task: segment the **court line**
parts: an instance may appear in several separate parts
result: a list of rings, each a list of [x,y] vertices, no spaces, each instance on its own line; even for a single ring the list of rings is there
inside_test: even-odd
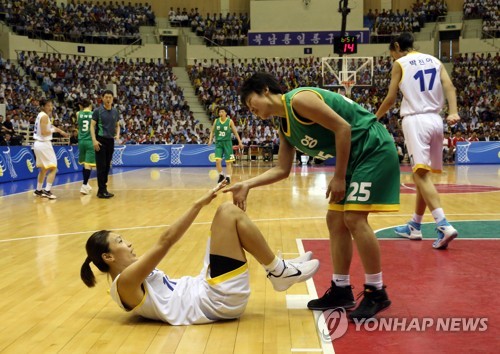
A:
[[[80,183],[83,181],[81,180],[71,182],[67,182],[55,185],[52,186],[52,190],[59,190],[59,188],[58,187],[76,183]],[[29,189],[23,191],[4,195],[0,195],[0,198],[8,197],[25,193],[29,193],[33,191],[33,189]],[[110,174],[111,177],[115,175],[126,174],[124,173],[134,172],[138,170],[144,169],[144,167],[138,167],[128,171],[124,171]],[[21,180],[23,181],[36,180],[36,178],[29,178],[31,179]],[[91,180],[97,180],[97,177],[93,177],[88,179]],[[6,183],[15,183],[15,181],[10,181],[12,182],[3,182]],[[77,174],[80,172],[72,172]],[[60,175],[64,177],[64,174]],[[66,189],[69,190],[74,190],[72,189]],[[60,189],[63,190],[67,190],[65,189]]]
[[[27,236],[25,237],[0,240],[0,243],[33,239],[67,236],[83,234],[89,234],[100,230],[86,230],[84,231],[65,233],[42,235]],[[277,218],[257,219],[251,220],[254,222],[283,221],[292,220],[307,220],[324,219],[323,215],[318,217],[308,217],[286,218]],[[170,226],[170,224],[160,224],[158,225],[151,225],[130,227],[118,228],[108,228],[108,230],[112,231],[135,230],[161,228]],[[500,214],[486,214],[482,213],[480,214],[447,214],[447,216],[495,216],[500,217]],[[407,217],[414,214],[393,214],[383,215],[375,214],[370,217],[386,217],[403,216]],[[212,223],[212,221],[207,222],[195,222],[191,225],[208,225]],[[500,221],[500,220],[455,220],[458,221]],[[375,232],[394,227],[394,226],[376,230]],[[308,240],[323,239],[325,238],[307,238]],[[466,238],[458,238],[464,240]],[[384,238],[379,238],[383,240]]]

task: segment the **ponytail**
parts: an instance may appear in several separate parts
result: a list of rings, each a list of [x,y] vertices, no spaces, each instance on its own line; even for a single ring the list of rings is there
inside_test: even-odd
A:
[[[105,263],[102,257],[102,254],[110,252],[109,248],[108,237],[111,231],[105,230],[101,230],[91,235],[86,244],[87,257],[81,267],[80,275],[83,282],[89,287],[94,287],[96,283],[96,279],[90,266],[91,261],[101,272],[109,272],[109,265]]]
[[[96,279],[90,266],[91,259],[87,257],[81,268],[81,270],[80,275],[83,282],[90,288],[90,287],[94,287],[96,283]]]

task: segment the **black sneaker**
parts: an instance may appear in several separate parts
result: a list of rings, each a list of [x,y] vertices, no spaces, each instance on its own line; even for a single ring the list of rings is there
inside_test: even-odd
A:
[[[33,193],[34,196],[42,197],[43,196],[43,192],[40,190],[35,190]]]
[[[225,178],[225,176],[221,174],[220,173],[219,178],[217,183],[221,183]]]
[[[42,190],[42,197],[50,199],[55,199],[57,198],[54,194],[53,195],[51,191]]]
[[[352,286],[341,287],[335,285],[334,281],[331,281],[331,286],[325,293],[321,298],[309,301],[307,305],[310,310],[316,310],[323,311],[336,308],[341,307],[345,309],[353,308],[356,304],[352,291]]]
[[[231,182],[231,181],[230,177],[226,177],[225,179],[227,183],[228,186]]]
[[[354,319],[358,320],[367,319],[374,317],[377,313],[385,309],[391,305],[391,303],[385,290],[385,286],[379,290],[374,286],[364,284],[364,291],[360,295],[364,295],[363,299],[358,307],[352,312],[348,315],[349,319],[354,320]]]

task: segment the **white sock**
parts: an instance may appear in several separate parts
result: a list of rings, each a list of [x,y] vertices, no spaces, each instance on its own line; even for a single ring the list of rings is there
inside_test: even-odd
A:
[[[347,275],[341,274],[333,274],[332,277],[332,279],[336,286],[343,287],[350,286],[350,276],[348,273]]]
[[[46,191],[50,191],[52,186],[52,183],[46,183],[45,191],[46,189]]]
[[[275,256],[274,260],[269,264],[267,265],[263,265],[266,271],[272,273],[276,275],[280,275],[283,271],[284,269],[284,265],[283,260],[276,256]]]
[[[414,213],[412,219],[412,221],[416,223],[421,224],[423,219],[423,215],[418,215]]]
[[[223,171],[222,173],[221,171],[220,176],[223,176],[224,178],[225,175]]]
[[[36,190],[38,191],[42,190],[42,187],[43,183],[38,183],[37,181],[37,186]]]
[[[431,212],[434,219],[435,219],[436,223],[438,223],[445,219],[445,216],[444,212],[442,208],[436,208]]]
[[[365,284],[368,285],[374,286],[375,288],[379,290],[382,289],[383,285],[382,276],[382,272],[375,274],[365,274]]]

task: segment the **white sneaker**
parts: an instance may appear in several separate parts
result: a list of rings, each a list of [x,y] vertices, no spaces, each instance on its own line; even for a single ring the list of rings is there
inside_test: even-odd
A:
[[[413,221],[409,221],[406,225],[399,226],[394,229],[395,233],[399,236],[410,239],[411,240],[422,240],[421,224]]]
[[[310,251],[308,251],[303,254],[295,258],[286,260],[287,262],[296,263],[300,263],[311,260],[313,255],[314,254]],[[282,255],[280,251],[278,251],[277,254],[278,257],[282,259]]]
[[[300,263],[292,263],[288,261],[282,260],[284,267],[283,271],[279,274],[274,274],[269,271],[267,276],[272,283],[273,287],[276,291],[284,291],[296,283],[305,281],[309,279],[316,273],[319,268],[319,262],[316,258],[312,260],[307,261]]]
[[[90,192],[89,191],[87,187],[85,186],[87,185],[82,185],[80,191],[81,194],[86,195]]]
[[[449,243],[455,239],[458,235],[458,231],[450,224],[445,219],[438,223],[436,229],[438,236],[436,240],[433,244],[433,248],[438,249],[446,249]]]
[[[42,196],[43,198],[47,198],[52,200],[58,198],[50,191],[42,190]]]

